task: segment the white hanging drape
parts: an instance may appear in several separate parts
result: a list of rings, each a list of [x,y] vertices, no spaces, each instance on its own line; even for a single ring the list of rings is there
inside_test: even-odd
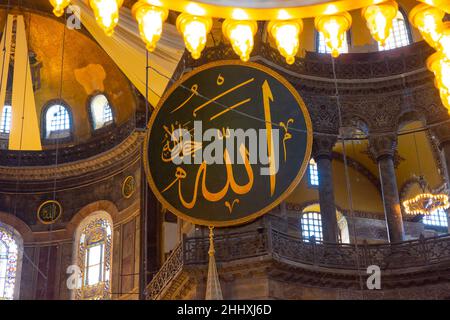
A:
[[[146,51],[144,42],[140,38],[138,27],[136,20],[132,17],[131,10],[127,8],[121,8],[119,25],[116,27],[114,35],[111,37],[106,36],[101,28],[97,25],[93,12],[90,8],[86,0],[72,0],[73,4],[80,7],[81,13],[81,22],[139,91],[145,96],[146,90],[145,86],[146,82]],[[157,48],[154,52],[149,55],[149,64],[151,68],[149,71],[149,101],[151,105],[155,107],[168,84],[181,58],[184,51],[184,43],[182,38],[174,26],[166,23],[164,26],[162,38],[158,43]]]

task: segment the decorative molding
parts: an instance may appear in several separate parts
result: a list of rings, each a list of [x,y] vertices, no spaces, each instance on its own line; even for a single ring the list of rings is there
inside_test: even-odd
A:
[[[133,132],[130,136],[114,148],[105,153],[101,153],[87,159],[73,162],[60,164],[57,166],[40,166],[32,167],[28,166],[24,167],[10,167],[0,166],[0,172],[1,180],[6,181],[37,181],[57,179],[62,179],[70,177],[79,176],[93,172],[117,163],[125,159],[140,149],[143,139],[144,133],[140,132]]]

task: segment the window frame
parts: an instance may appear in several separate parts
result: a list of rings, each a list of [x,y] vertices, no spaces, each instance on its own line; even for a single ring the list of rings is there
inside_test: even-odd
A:
[[[115,108],[111,102],[110,96],[105,92],[100,91],[96,91],[89,95],[89,96],[87,100],[86,107],[86,109],[88,116],[90,124],[90,127],[92,135],[94,135],[105,132],[111,128],[114,128],[116,124],[116,115]],[[106,97],[109,106],[111,110],[112,118],[112,119],[111,123],[105,125],[97,129],[95,127],[95,121],[92,110],[91,106],[92,102],[97,95],[102,95]]]
[[[9,139],[9,137],[12,127],[12,106],[9,104],[5,104],[2,109],[2,113],[0,115],[0,130],[2,129],[3,125],[3,118],[6,106],[7,108],[8,106],[11,110],[10,111],[10,118],[9,131],[8,133],[0,131],[0,139]]]
[[[425,230],[435,230],[433,231],[448,233],[448,228],[449,228],[447,219],[447,226],[429,224],[425,222],[424,221],[425,216],[419,221],[421,221],[423,225]],[[447,210],[443,210],[446,217],[448,217],[448,213]]]
[[[308,162],[307,173],[307,175],[308,187],[312,189],[318,189],[320,184],[320,179],[318,167],[317,162],[312,156]],[[317,175],[317,179],[318,183],[317,184],[313,184],[311,180],[311,160],[314,160],[316,167]]]
[[[300,221],[301,237],[303,242],[311,243],[310,238],[311,240],[311,235],[309,238],[305,237],[304,233],[306,232],[304,228],[303,220],[305,215],[313,214],[317,214],[320,218],[320,231],[317,231],[320,233],[321,237],[319,240],[316,236],[315,239],[315,243],[322,243],[324,234],[323,233],[323,223],[322,216],[320,211],[306,211],[301,213]],[[307,232],[310,233],[309,229]]]
[[[74,128],[74,124],[72,112],[70,105],[63,100],[57,99],[49,100],[44,106],[41,113],[41,139],[44,144],[53,144],[57,141],[60,143],[65,143],[73,141]],[[47,113],[48,109],[55,105],[60,105],[66,108],[69,118],[69,128],[68,130],[69,134],[67,137],[59,138],[53,138],[47,137]]]

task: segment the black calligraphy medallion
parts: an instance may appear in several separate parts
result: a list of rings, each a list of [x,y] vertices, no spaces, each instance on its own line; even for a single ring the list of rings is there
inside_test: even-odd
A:
[[[54,223],[61,217],[62,213],[62,207],[60,203],[56,201],[52,200],[48,200],[48,201],[43,202],[39,207],[37,211],[37,216],[39,221],[44,224],[52,224]]]
[[[312,148],[312,127],[309,114],[297,91],[280,75],[268,68],[254,63],[245,63],[238,61],[222,61],[205,65],[184,76],[165,94],[149,121],[144,153],[145,168],[149,184],[159,201],[172,212],[192,223],[211,226],[230,226],[248,222],[264,214],[277,205],[290,194],[300,181],[307,167]]]

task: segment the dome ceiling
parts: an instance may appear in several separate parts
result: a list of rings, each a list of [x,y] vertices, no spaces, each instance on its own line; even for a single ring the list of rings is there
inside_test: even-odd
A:
[[[112,60],[96,42],[81,32],[68,29],[56,19],[33,13],[16,11],[9,11],[11,13],[24,15],[29,49],[34,57],[40,65],[39,76],[39,86],[35,88],[34,94],[37,114],[41,121],[40,126],[42,130],[43,118],[42,114],[46,106],[53,101],[58,100],[60,96],[62,100],[70,109],[73,123],[71,144],[84,142],[93,135],[88,106],[90,98],[97,93],[102,93],[106,95],[113,110],[115,124],[119,125],[133,117],[135,108],[135,100],[132,88],[129,82]],[[2,31],[6,22],[6,10],[0,10],[0,27]]]

